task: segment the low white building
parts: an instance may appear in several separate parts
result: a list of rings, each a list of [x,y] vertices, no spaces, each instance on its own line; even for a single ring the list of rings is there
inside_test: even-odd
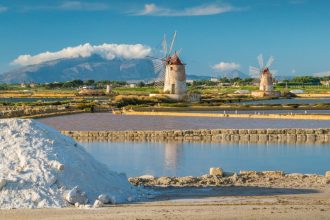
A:
[[[296,89],[298,90],[290,90],[290,93],[297,94],[303,94],[304,92],[304,90]]]
[[[237,90],[233,93],[236,94],[249,94],[252,93],[248,90]]]

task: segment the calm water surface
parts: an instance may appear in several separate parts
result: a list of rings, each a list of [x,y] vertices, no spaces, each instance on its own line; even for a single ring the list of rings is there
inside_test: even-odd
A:
[[[229,128],[285,128],[330,128],[330,124],[329,121],[323,120],[298,120],[276,119],[271,119],[227,118],[194,117],[184,117],[162,116],[145,116],[123,115],[114,115],[110,113],[85,113],[83,114],[79,114],[39,119],[40,122],[51,126],[59,130],[129,130],[160,130],[183,129],[206,129]]]
[[[74,100],[74,98],[30,98],[27,97],[23,98],[0,98],[0,102],[14,103],[19,102],[25,102],[25,103],[41,101],[42,102],[52,102],[63,101]],[[91,98],[82,98],[85,100],[109,100],[109,98],[103,97],[95,97]]]
[[[72,100],[72,98],[0,98],[0,102],[14,103],[19,102],[27,102],[25,103],[41,101],[42,102],[52,102],[63,101]]]
[[[280,99],[262,100],[252,101],[240,102],[240,104],[317,104],[330,103],[330,98],[320,98],[314,99],[298,98],[295,98],[291,99]]]
[[[297,172],[302,173],[313,173],[324,174],[325,171],[330,170],[330,145],[299,145],[277,144],[240,144],[236,143],[230,144],[208,143],[157,143],[147,142],[143,143],[129,142],[94,142],[92,143],[81,143],[97,160],[109,166],[110,169],[120,172],[125,172],[129,177],[148,174],[156,176],[185,176],[190,175],[194,176],[201,175],[208,173],[209,168],[214,166],[221,167],[226,171],[253,170],[263,171],[268,170],[282,170],[289,173]]]
[[[230,114],[272,114],[329,114],[330,116],[330,110],[220,110],[222,111],[217,110],[219,111],[194,111],[192,112],[205,113],[212,113],[225,114],[223,113]]]

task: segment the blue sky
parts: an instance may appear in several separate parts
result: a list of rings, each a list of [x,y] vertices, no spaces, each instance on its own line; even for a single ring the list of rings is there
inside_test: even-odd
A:
[[[326,0],[214,0],[199,1],[195,0],[180,0],[172,1],[144,0],[134,1],[78,0],[72,1],[58,0],[0,0],[0,73],[18,66],[9,64],[22,54],[36,55],[48,51],[55,52],[67,47],[73,47],[83,44],[99,45],[104,43],[113,44],[142,44],[150,47],[154,50],[160,47],[163,34],[170,35],[177,30],[176,50],[182,48],[181,56],[185,63],[189,74],[205,75],[233,68],[238,68],[242,71],[247,73],[250,65],[257,66],[256,56],[261,53],[267,58],[272,54],[275,59],[273,68],[278,70],[278,75],[307,74],[330,71],[330,1]]]

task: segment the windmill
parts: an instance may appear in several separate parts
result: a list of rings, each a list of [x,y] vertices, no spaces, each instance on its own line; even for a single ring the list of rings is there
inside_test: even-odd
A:
[[[176,37],[176,33],[175,31],[173,37],[169,46],[167,43],[165,34],[162,43],[163,54],[161,58],[149,57],[153,59],[155,70],[158,74],[155,82],[155,86],[159,88],[163,86],[163,92],[176,95],[181,96],[186,94],[186,81],[185,64],[182,63],[179,57],[181,50],[173,53],[173,50]]]
[[[275,70],[270,70],[270,68],[272,65],[274,61],[274,58],[271,56],[268,60],[266,64],[264,64],[263,56],[261,53],[257,58],[259,64],[259,68],[250,66],[249,71],[251,76],[255,78],[260,78],[260,83],[259,90],[261,91],[268,92],[273,91],[273,79],[274,81],[273,74],[277,73],[276,72]]]

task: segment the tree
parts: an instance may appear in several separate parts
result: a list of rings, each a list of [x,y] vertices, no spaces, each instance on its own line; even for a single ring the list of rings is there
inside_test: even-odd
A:
[[[86,80],[84,83],[85,85],[90,86],[94,84],[96,82],[93,80]]]
[[[320,84],[320,79],[318,77],[308,76],[297,76],[299,77],[294,77],[292,80],[292,82],[296,83],[307,84],[311,84],[316,85]]]

